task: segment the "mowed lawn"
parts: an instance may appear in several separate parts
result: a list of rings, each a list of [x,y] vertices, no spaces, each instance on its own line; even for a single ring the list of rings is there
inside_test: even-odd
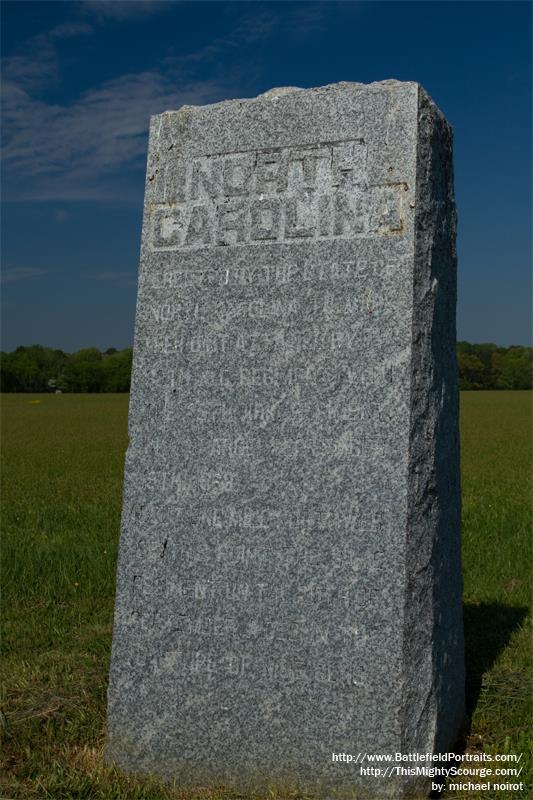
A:
[[[101,800],[242,797],[228,790],[175,791],[158,783],[125,777],[103,764],[106,686],[110,650],[115,568],[120,515],[123,462],[127,439],[127,395],[3,395],[2,585],[3,637],[1,798],[97,798]],[[527,781],[528,730],[531,720],[530,617],[526,616],[530,596],[531,438],[531,392],[467,392],[461,398],[464,567],[469,719],[467,749],[498,753],[524,753],[520,780]],[[470,800],[504,797],[510,800],[529,795],[511,792],[454,793]]]

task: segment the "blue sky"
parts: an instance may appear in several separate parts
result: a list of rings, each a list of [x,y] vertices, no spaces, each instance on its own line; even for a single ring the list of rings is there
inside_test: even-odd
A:
[[[10,350],[20,344],[38,343],[71,351],[86,346],[123,347],[132,343],[148,122],[150,115],[185,104],[202,104],[234,97],[251,97],[276,86],[312,87],[342,80],[366,82],[392,78],[422,82],[452,124],[455,132],[455,173],[459,220],[459,281],[458,337],[476,342],[491,341],[504,345],[530,343],[531,335],[531,4],[527,2],[172,2],[30,2],[8,0],[2,3],[3,101],[3,222],[2,349]]]

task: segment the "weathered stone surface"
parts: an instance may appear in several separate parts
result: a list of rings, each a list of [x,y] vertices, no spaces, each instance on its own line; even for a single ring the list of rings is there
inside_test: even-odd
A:
[[[299,785],[323,797],[417,797],[426,786],[420,778],[362,779],[356,766],[332,762],[332,753],[434,752],[452,745],[463,711],[463,661],[459,535],[460,516],[455,345],[456,266],[451,131],[442,115],[418,84],[389,81],[366,86],[346,83],[310,90],[276,90],[260,97],[165,113],[151,121],[122,528],[110,687],[108,757],[127,770],[156,773],[186,783],[225,782],[242,789]]]

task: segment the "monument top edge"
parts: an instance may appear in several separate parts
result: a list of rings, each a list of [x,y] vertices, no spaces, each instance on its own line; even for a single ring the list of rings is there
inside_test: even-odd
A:
[[[170,109],[153,116],[155,118],[167,115],[186,114],[198,109],[213,109],[237,104],[238,105],[261,102],[274,103],[290,96],[305,94],[314,94],[318,95],[340,91],[352,90],[357,92],[361,91],[410,90],[418,92],[420,90],[429,96],[422,86],[417,81],[402,81],[394,79],[387,79],[380,81],[372,82],[367,84],[363,83],[344,81],[328,84],[323,86],[306,88],[290,86],[284,87],[274,87],[254,97],[248,98],[232,98],[217,102],[201,105],[185,104],[178,109]]]

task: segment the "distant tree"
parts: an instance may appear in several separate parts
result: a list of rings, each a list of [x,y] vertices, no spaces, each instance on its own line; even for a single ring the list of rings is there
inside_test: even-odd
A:
[[[36,345],[18,347],[14,352],[7,354],[2,354],[0,369],[0,382],[2,391],[21,392],[43,392],[48,390],[48,384],[51,379],[57,379],[68,358],[68,356],[60,350],[55,350]]]
[[[87,348],[79,351],[71,356],[61,375],[60,388],[68,392],[83,393],[94,393],[102,391],[104,375],[102,365],[102,353],[96,348]]]
[[[513,346],[506,348],[490,343],[476,344],[460,341],[457,346],[460,388],[465,389],[532,389],[532,379],[533,349],[529,347]]]
[[[2,391],[19,392],[26,392],[39,391],[38,384],[39,376],[37,366],[29,355],[19,348],[14,353],[2,354],[1,379]]]
[[[505,350],[500,350],[492,354],[492,360],[493,370],[495,377],[495,388],[502,389],[532,389],[532,380],[533,352],[531,348],[513,346]]]
[[[128,348],[119,352],[115,350],[114,354],[105,355],[102,362],[103,372],[103,391],[110,392],[128,392],[130,388],[132,357],[132,348]]]
[[[111,348],[103,354],[97,348],[88,348],[79,351],[71,356],[63,371],[58,385],[63,391],[72,392],[128,392],[130,387],[132,355],[132,348],[127,348],[121,351]]]
[[[485,381],[485,367],[480,358],[475,355],[464,352],[458,353],[459,383],[460,389],[478,389],[483,388]]]
[[[466,389],[487,389],[494,388],[494,376],[492,364],[492,354],[498,350],[496,345],[491,343],[473,344],[462,341],[457,343],[460,381],[460,387]]]

